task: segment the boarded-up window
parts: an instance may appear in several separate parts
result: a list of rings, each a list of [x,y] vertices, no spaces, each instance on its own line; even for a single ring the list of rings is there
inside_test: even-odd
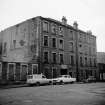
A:
[[[8,80],[13,81],[14,79],[15,68],[15,64],[10,63],[9,65],[8,63],[9,68],[8,66]]]
[[[16,63],[15,76],[15,80],[18,81],[20,80],[20,63]]]
[[[25,81],[27,78],[27,72],[28,68],[26,64],[22,64],[21,67],[21,80]]]
[[[38,65],[37,64],[33,64],[32,67],[33,74],[38,74]]]

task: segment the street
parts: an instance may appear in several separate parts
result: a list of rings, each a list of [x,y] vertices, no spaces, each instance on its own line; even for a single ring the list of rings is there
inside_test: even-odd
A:
[[[0,89],[0,105],[105,105],[105,83],[88,83],[84,84],[74,84],[56,85],[41,86],[37,87],[22,87],[14,88],[4,89]]]

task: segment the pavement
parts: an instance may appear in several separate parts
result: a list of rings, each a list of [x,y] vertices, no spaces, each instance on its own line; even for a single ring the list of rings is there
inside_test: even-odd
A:
[[[17,84],[13,84],[11,85],[0,85],[0,89],[6,89],[13,88],[26,87],[29,85],[25,84],[19,84],[15,85]]]
[[[13,88],[26,87],[29,85],[27,84],[23,83],[25,84],[12,84],[4,85],[0,85],[0,89],[6,89]],[[85,84],[82,82],[76,82],[73,84]]]
[[[13,88],[26,87],[29,85],[25,83],[23,84],[12,84],[4,85],[0,85],[0,89],[6,89]],[[76,82],[73,84],[84,84],[86,83],[80,82]],[[97,81],[97,83],[98,83],[98,82]]]

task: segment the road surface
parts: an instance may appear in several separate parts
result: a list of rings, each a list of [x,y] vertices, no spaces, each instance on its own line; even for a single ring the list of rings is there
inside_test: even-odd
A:
[[[14,88],[4,89],[0,89],[0,105],[105,105],[105,83],[88,83],[84,84],[75,84],[57,85],[52,85],[36,87],[26,87]]]

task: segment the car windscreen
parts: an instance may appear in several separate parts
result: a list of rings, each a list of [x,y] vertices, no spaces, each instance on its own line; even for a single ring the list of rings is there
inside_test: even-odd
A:
[[[27,78],[28,79],[32,79],[34,77],[32,75],[28,75]]]
[[[57,77],[59,78],[63,77],[61,76],[61,75]]]

